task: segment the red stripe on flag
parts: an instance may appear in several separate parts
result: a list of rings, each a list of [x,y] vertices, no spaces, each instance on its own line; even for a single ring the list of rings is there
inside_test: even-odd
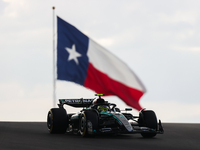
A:
[[[87,76],[85,81],[84,86],[90,89],[95,91],[97,93],[101,93],[107,95],[105,96],[111,95],[115,95],[119,97],[121,99],[128,105],[138,110],[138,111],[142,109],[142,108],[139,103],[140,96],[141,97],[143,94],[143,92],[133,88],[127,86],[122,83],[119,82],[112,79],[105,74],[96,69],[90,62],[89,65],[87,72]]]

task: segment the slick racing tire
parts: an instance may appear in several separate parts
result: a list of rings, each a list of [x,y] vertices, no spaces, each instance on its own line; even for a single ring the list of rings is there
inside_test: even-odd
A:
[[[65,133],[68,126],[68,117],[65,109],[61,108],[53,108],[48,112],[47,119],[47,126],[50,133],[63,133],[63,134]]]
[[[95,135],[98,131],[98,127],[99,121],[97,112],[93,111],[87,111],[86,113],[85,111],[87,122],[87,134],[90,135]]]
[[[90,136],[95,135],[95,134],[98,130],[98,116],[96,112],[94,111],[88,111],[84,112],[82,115],[81,113],[80,120],[80,125],[79,130],[82,137]]]
[[[83,113],[80,115],[79,124],[79,131],[82,137],[86,137],[87,135],[87,127],[86,123],[87,125],[86,117],[85,113]]]
[[[145,138],[151,138],[155,136],[156,136],[157,132],[156,134],[157,128],[157,118],[155,113],[153,112],[155,111],[148,110],[140,112],[139,119],[139,126],[143,127],[147,127],[152,129],[155,131],[152,133],[141,133],[141,135]]]

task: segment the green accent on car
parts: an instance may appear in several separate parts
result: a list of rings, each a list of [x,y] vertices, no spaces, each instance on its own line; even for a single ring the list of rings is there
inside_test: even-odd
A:
[[[114,114],[107,112],[99,112],[99,114],[105,114],[111,116]]]
[[[95,94],[95,96],[104,96],[104,94]]]
[[[78,117],[78,115],[73,115],[72,114],[71,119],[77,119]]]
[[[103,114],[107,115],[112,116],[120,122],[118,123],[121,123],[122,125],[122,123],[116,116],[111,113],[107,112],[101,112],[98,114]],[[123,117],[123,116],[122,115],[122,117]]]

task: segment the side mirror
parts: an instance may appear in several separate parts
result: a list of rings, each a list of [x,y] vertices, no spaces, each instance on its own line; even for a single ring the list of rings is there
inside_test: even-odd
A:
[[[132,108],[125,108],[125,111],[132,111]]]
[[[115,108],[116,113],[117,112],[121,112],[119,108]]]

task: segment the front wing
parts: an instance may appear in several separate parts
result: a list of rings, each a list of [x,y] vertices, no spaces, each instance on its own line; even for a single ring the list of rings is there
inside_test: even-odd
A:
[[[164,131],[160,119],[159,121],[157,129],[153,129],[148,127],[140,127],[138,123],[136,124],[131,124],[123,114],[119,113],[112,113],[102,112],[104,113],[100,113],[101,118],[103,119],[103,123],[99,129],[99,132],[102,133],[156,133],[160,134],[164,133]],[[112,121],[115,120],[115,122]],[[114,123],[114,127],[113,125]]]
[[[151,133],[162,134],[164,133],[164,129],[163,129],[161,121],[159,119],[158,128],[157,130],[146,127],[140,127],[137,125],[132,125],[132,130],[128,130],[124,125],[123,128],[115,127],[110,127],[100,128],[99,131],[101,133],[110,133],[125,134],[129,134],[144,133]]]

